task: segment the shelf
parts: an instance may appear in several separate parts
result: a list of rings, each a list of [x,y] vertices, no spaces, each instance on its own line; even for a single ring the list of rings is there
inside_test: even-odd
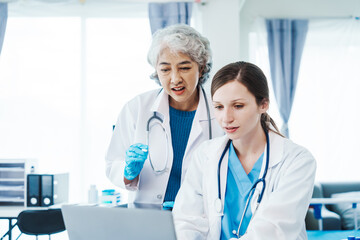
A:
[[[23,182],[26,180],[23,178],[0,178],[0,182]]]
[[[16,186],[4,186],[0,185],[0,191],[24,191],[25,188],[24,185]]]
[[[0,171],[7,172],[24,172],[25,170],[24,168],[18,167],[12,167],[14,168],[8,167],[0,167]]]
[[[0,197],[0,202],[24,202],[24,198],[18,197]]]
[[[27,174],[36,169],[36,161],[33,159],[0,159],[0,206],[14,206],[12,205],[26,206],[26,184]]]

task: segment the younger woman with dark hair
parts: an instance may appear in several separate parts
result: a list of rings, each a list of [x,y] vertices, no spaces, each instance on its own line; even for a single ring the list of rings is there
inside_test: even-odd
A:
[[[285,138],[279,132],[274,122],[267,113],[269,106],[269,91],[266,78],[261,69],[253,64],[245,62],[237,62],[225,66],[216,73],[211,84],[211,92],[215,117],[222,128],[226,132],[226,136],[207,141],[201,144],[194,154],[183,184],[180,189],[173,210],[178,239],[224,239],[279,240],[292,239],[296,240],[307,239],[304,220],[311,198],[315,175],[316,165],[315,160],[309,151]]]

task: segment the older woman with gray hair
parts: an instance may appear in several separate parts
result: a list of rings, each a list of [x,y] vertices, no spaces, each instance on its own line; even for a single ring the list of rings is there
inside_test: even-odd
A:
[[[155,71],[151,76],[162,88],[150,91],[137,96],[125,105],[118,118],[106,157],[106,173],[109,179],[116,185],[129,190],[129,203],[143,203],[162,204],[166,207],[171,207],[186,173],[192,154],[198,145],[204,141],[224,134],[222,130],[214,120],[213,111],[209,104],[210,100],[201,86],[208,79],[212,64],[212,58],[209,41],[193,28],[186,25],[173,25],[157,31],[153,36],[153,40],[148,53],[148,62],[154,67]]]

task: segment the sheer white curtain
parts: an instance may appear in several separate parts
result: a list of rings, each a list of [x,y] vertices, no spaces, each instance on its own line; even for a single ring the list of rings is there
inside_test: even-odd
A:
[[[153,72],[146,60],[147,51],[150,44],[151,36],[147,13],[147,3],[116,5],[112,6],[108,2],[100,8],[90,8],[86,5],[72,8],[66,5],[42,5],[39,1],[33,11],[23,2],[15,5],[9,4],[9,15],[6,35],[0,60],[0,158],[38,158],[39,171],[43,173],[70,172],[70,200],[74,202],[86,201],[89,184],[96,184],[99,190],[115,187],[105,177],[105,155],[112,133],[112,127],[124,103],[139,93],[159,87],[148,76]]]
[[[360,166],[357,155],[360,144],[358,137],[360,133],[358,100],[360,85],[360,20],[350,19],[310,20],[308,34],[305,44],[294,103],[289,123],[289,127],[292,133],[291,139],[295,142],[308,148],[316,158],[318,166],[316,179],[320,181],[335,181],[358,180],[358,174]],[[270,76],[269,72],[266,41],[263,20],[259,19],[255,24],[254,31],[251,35],[252,44],[251,59],[261,67]],[[281,124],[277,111],[273,106],[269,112]],[[276,103],[271,98],[272,104]]]

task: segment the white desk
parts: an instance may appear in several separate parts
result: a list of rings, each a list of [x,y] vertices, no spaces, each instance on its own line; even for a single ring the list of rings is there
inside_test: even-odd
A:
[[[360,203],[360,198],[312,198],[311,200],[311,204],[330,204],[347,203]]]
[[[321,213],[321,207],[324,205],[330,205],[342,203],[350,203],[352,204],[352,208],[356,209],[358,204],[360,203],[360,198],[312,198],[310,204],[310,206],[314,207],[314,212],[315,211],[319,211],[320,217],[318,220],[319,222],[319,230],[321,230],[323,229]],[[354,211],[354,227],[356,231],[358,229],[357,216],[356,211]],[[318,205],[320,207],[317,209],[315,209]]]

